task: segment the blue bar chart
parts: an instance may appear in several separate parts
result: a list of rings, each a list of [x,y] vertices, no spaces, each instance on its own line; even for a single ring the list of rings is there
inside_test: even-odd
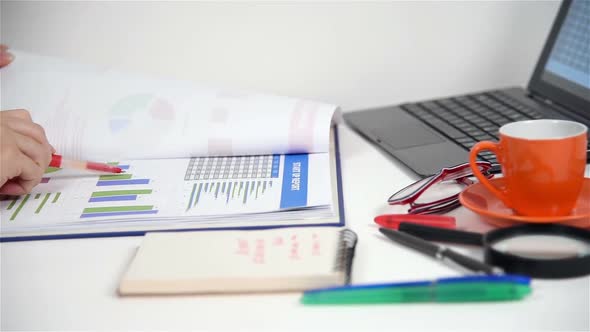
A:
[[[129,172],[131,165],[120,165],[117,163],[111,163],[126,171],[122,174],[100,176],[96,184],[97,190],[91,193],[88,203],[95,203],[100,205],[93,204],[83,209],[80,218],[115,217],[119,216],[140,215],[157,214],[158,210],[152,205],[146,204],[138,204],[137,201],[142,197],[149,195],[153,192],[151,188],[143,188],[144,185],[150,184],[150,179],[140,178],[134,178],[133,174]],[[114,189],[102,190],[103,187],[110,187]],[[112,202],[117,205],[104,205],[104,203],[108,204]]]

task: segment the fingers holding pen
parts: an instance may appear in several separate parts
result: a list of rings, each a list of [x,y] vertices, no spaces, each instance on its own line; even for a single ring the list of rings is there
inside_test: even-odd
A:
[[[22,195],[29,192],[38,184],[39,184],[44,173],[44,169],[31,159],[22,154],[18,161],[19,163],[19,176],[8,180],[4,185],[0,187],[0,194],[11,195]]]
[[[51,156],[52,152],[51,147],[47,144],[42,144],[37,141],[29,136],[23,135],[17,132],[15,133],[16,139],[16,143],[20,151],[30,159],[40,166],[42,171],[47,168],[51,160]]]
[[[33,187],[39,183],[46,167],[45,162],[45,148],[33,139],[25,137],[4,126],[0,126],[0,132],[1,136],[0,147],[2,158],[0,158],[0,194],[15,195],[20,195],[29,192]]]
[[[0,111],[0,194],[18,195],[29,192],[33,187],[39,183],[43,175],[51,160],[51,154],[55,151],[49,143],[42,127],[32,121],[29,113],[23,110]]]

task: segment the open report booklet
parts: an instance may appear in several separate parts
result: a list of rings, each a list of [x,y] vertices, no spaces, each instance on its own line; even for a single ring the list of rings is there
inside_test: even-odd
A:
[[[31,193],[17,197],[0,197],[0,235],[2,241],[19,239],[130,235],[152,230],[277,227],[291,225],[343,225],[339,201],[340,191],[336,127],[339,114],[336,106],[311,101],[273,95],[206,88],[187,82],[149,78],[95,66],[75,64],[65,60],[14,51],[15,61],[0,71],[2,110],[23,108],[29,110],[34,120],[45,128],[50,143],[66,158],[108,162],[117,165],[126,172],[119,174],[84,173],[65,169],[48,169],[40,184]]]

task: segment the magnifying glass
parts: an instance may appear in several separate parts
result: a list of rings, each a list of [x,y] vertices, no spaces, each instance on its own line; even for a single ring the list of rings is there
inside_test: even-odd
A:
[[[590,231],[569,226],[554,224],[530,225],[528,224],[496,229],[483,234],[479,233],[454,230],[409,223],[400,223],[399,232],[404,232],[426,240],[481,246],[484,250],[484,259],[487,264],[502,268],[506,273],[527,275],[531,277],[542,278],[565,278],[582,276],[590,274]]]

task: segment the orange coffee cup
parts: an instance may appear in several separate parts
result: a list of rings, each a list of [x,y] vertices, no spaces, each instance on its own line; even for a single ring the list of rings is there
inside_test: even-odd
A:
[[[572,121],[543,119],[509,123],[499,129],[500,142],[483,141],[473,145],[470,154],[470,165],[476,177],[488,190],[519,215],[528,216],[562,216],[570,214],[575,205],[583,184],[586,160],[587,133],[588,129],[585,125]],[[505,179],[505,188],[497,188],[483,175],[475,164],[478,153],[488,149],[496,155]]]

